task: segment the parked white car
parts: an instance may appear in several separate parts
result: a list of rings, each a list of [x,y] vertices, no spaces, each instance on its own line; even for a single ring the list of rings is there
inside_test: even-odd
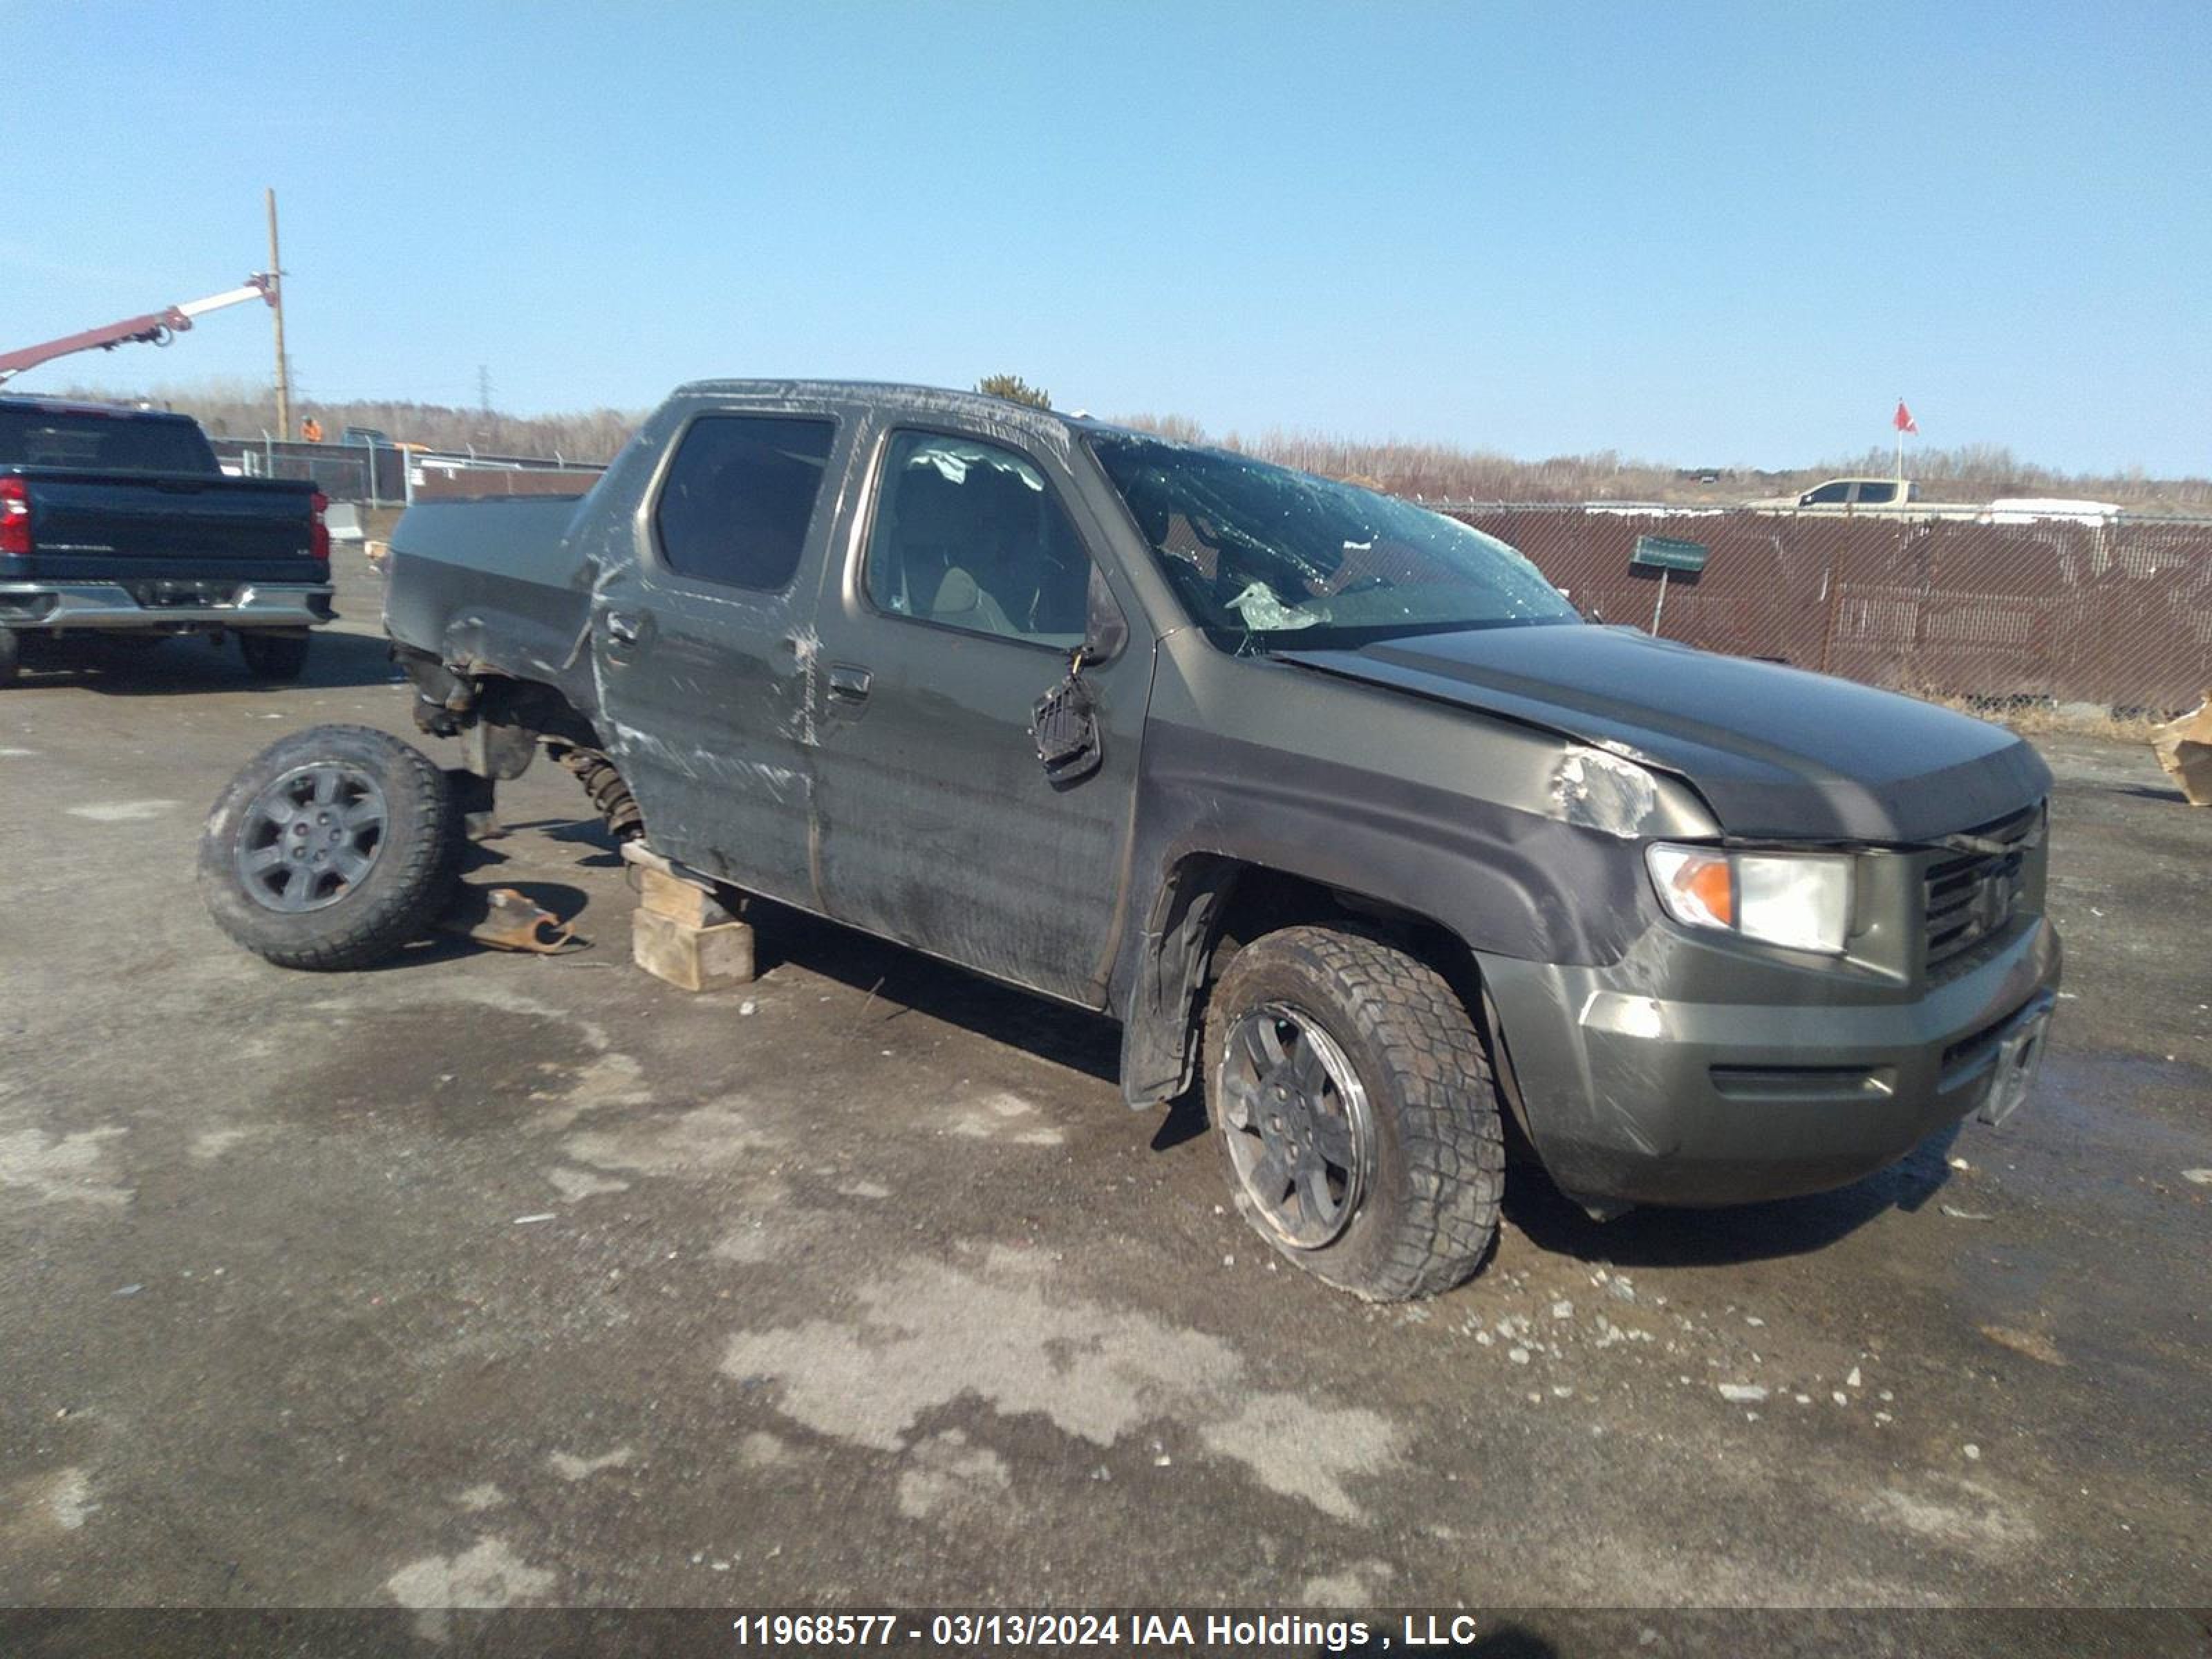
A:
[[[1770,511],[1805,510],[1838,513],[1873,511],[1901,511],[1916,506],[1921,499],[1917,483],[1893,477],[1846,477],[1826,480],[1796,495],[1767,498],[1746,503],[1752,508]]]
[[[2083,499],[2064,498],[2009,497],[1993,500],[1983,517],[1983,522],[2002,525],[2019,525],[2053,520],[2095,526],[2113,522],[2124,511],[2118,505]]]

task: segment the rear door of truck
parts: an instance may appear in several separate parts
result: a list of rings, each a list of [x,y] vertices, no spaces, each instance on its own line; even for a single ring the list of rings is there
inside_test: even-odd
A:
[[[748,890],[818,910],[810,836],[817,657],[812,616],[836,489],[851,453],[855,417],[829,403],[753,402],[705,397],[663,410],[663,460],[623,523],[606,531],[621,545],[602,552],[591,622],[605,739],[638,800],[656,849]]]

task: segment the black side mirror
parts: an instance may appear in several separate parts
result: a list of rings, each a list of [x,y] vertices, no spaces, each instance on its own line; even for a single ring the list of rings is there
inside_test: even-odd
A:
[[[1097,772],[1103,763],[1103,737],[1098,729],[1091,688],[1082,678],[1084,667],[1111,661],[1125,648],[1129,635],[1126,617],[1096,564],[1091,567],[1086,600],[1086,627],[1084,642],[1073,653],[1065,678],[1035,704],[1030,731],[1041,763],[1054,788],[1070,787]]]
[[[1030,732],[1040,762],[1054,788],[1068,787],[1095,773],[1103,763],[1103,745],[1089,688],[1080,677],[1080,665],[1086,648],[1062,681],[1034,705]]]
[[[1129,635],[1127,621],[1100,569],[1093,563],[1090,570],[1086,605],[1086,631],[1081,655],[1085,663],[1103,664],[1116,659],[1125,647]]]

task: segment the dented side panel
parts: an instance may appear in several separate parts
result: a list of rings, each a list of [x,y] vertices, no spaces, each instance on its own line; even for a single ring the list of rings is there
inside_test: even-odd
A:
[[[533,497],[465,502],[428,502],[409,508],[395,528],[386,577],[385,626],[390,637],[464,673],[489,673],[555,686],[588,715],[592,692],[587,631],[590,602],[589,569],[570,532],[592,499]]]
[[[822,416],[837,422],[820,496],[797,570],[782,592],[765,592],[682,575],[667,569],[657,556],[652,507],[682,432],[696,417],[757,411],[756,398],[687,391],[658,410],[624,458],[632,464],[610,488],[588,529],[591,567],[591,657],[601,741],[637,799],[654,848],[703,872],[807,908],[820,908],[811,848],[821,659],[813,625],[814,594],[865,416],[832,399],[787,398],[775,412]]]
[[[1186,629],[1166,641],[1142,768],[1135,862],[1147,921],[1125,940],[1115,981],[1116,1005],[1126,1011],[1124,1094],[1133,1103],[1171,1094],[1188,1080],[1188,1008],[1203,951],[1206,889],[1242,863],[1296,876],[1436,921],[1474,951],[1548,963],[1615,962],[1657,917],[1637,847],[1642,838],[1711,836],[1717,827],[1701,801],[1678,781],[1510,721],[1491,720],[1282,664],[1224,656]]]
[[[1570,746],[1555,767],[1548,794],[1552,815],[1571,825],[1629,840],[1643,836],[1655,815],[1657,781],[1645,766],[1603,750],[1575,745]]]

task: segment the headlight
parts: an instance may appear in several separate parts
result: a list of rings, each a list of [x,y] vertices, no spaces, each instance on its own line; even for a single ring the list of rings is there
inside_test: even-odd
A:
[[[1852,858],[1846,854],[1736,853],[1714,848],[1656,843],[1647,848],[1647,865],[1660,897],[1671,917],[1686,926],[1717,930],[1790,948],[1832,953],[1844,950],[1852,912]]]

